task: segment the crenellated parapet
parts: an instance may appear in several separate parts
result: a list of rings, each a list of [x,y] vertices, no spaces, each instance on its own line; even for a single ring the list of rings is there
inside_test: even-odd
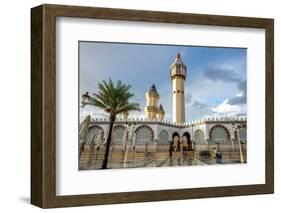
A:
[[[184,123],[180,123],[172,122],[171,120],[156,118],[145,118],[147,117],[139,118],[129,117],[126,119],[123,117],[117,117],[115,122],[120,123],[149,123],[159,123],[177,127],[188,127],[204,123],[209,123],[207,124],[216,123],[228,123],[245,122],[247,121],[247,117],[243,117],[239,116],[241,117],[208,117],[200,119],[189,121]],[[92,117],[91,122],[98,122],[105,123],[109,122],[109,118],[101,117]]]

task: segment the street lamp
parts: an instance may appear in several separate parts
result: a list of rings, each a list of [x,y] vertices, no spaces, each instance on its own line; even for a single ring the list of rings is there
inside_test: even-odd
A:
[[[191,143],[191,149],[194,150],[194,143],[193,145],[194,139],[194,134],[193,130],[194,124],[192,124],[192,130]]]
[[[128,161],[127,162],[128,154],[128,142],[132,142],[134,129],[135,129],[135,123],[132,124],[127,122],[129,113],[125,111],[124,116],[126,123],[126,128],[127,132],[126,133],[126,137],[124,149],[125,154],[124,155],[124,161],[123,159],[124,167],[127,166],[125,165]]]
[[[83,108],[87,103],[88,105],[90,101],[90,97],[88,92],[86,92],[86,93],[82,95],[82,99],[81,102]]]
[[[135,128],[135,124],[128,124],[127,129],[127,138],[125,142],[125,151],[124,160],[124,164],[129,162],[128,161],[128,159],[127,161],[129,149],[128,146],[128,141],[132,146],[133,134]]]
[[[237,138],[239,146],[240,158],[240,162],[243,163],[245,162],[244,159],[242,148],[242,146],[240,138],[239,126],[238,126],[233,123],[233,127],[235,131],[234,132],[234,133],[237,132]]]
[[[89,116],[88,114],[81,124],[81,127],[79,131],[79,159],[81,158],[81,155],[84,150],[84,148],[86,141],[86,135],[88,131],[89,126],[91,118],[90,114]]]

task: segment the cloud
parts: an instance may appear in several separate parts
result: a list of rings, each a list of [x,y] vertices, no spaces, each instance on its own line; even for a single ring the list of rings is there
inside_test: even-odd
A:
[[[246,80],[243,80],[239,82],[238,85],[239,90],[243,92],[243,94],[246,94],[247,84]]]
[[[223,116],[227,115],[228,116],[242,116],[246,115],[246,104],[235,105],[230,103],[228,99],[227,99],[222,102],[222,103],[217,106],[211,109],[215,115]],[[243,96],[237,96],[239,98]]]
[[[145,94],[154,82],[161,97],[158,104],[162,104],[166,113],[165,119],[172,119],[172,84],[169,74],[169,67],[175,57],[176,52],[180,52],[183,60],[186,64],[188,68],[188,75],[185,83],[186,89],[185,95],[186,113],[186,120],[192,120],[201,118],[216,113],[211,109],[218,107],[228,98],[228,105],[243,105],[246,101],[246,51],[237,49],[227,48],[188,47],[178,46],[149,45],[107,43],[97,42],[82,42],[80,48],[80,95],[86,91],[93,92],[98,91],[97,82],[102,79],[107,80],[110,76],[113,81],[122,80],[123,83],[132,85],[131,91],[136,95],[130,101],[140,103],[141,112],[130,112],[130,117],[145,117],[144,108],[146,104]],[[96,108],[89,108],[88,111],[94,111],[93,117],[108,117],[106,113]],[[242,94],[240,97],[235,94]]]
[[[202,76],[199,82],[201,86],[197,85],[196,89],[193,88],[193,92],[198,93],[198,90],[205,91],[205,90],[201,88],[208,88],[205,93],[210,95],[201,96],[194,95],[194,93],[190,94],[193,98],[190,106],[187,111],[189,111],[188,116],[190,118],[212,116],[237,116],[246,115],[246,80],[239,73],[239,71],[233,69],[226,66],[223,67],[221,66],[208,65],[202,73]]]
[[[220,81],[235,82],[239,82],[242,80],[240,76],[233,70],[232,69],[222,68],[218,67],[208,66],[204,72],[203,71],[204,76],[211,80],[215,81],[222,80]]]
[[[201,102],[197,101],[194,101],[192,105],[192,107],[193,107],[200,110],[208,108],[208,104],[206,103]]]
[[[213,113],[220,115],[237,116],[246,115],[246,103],[247,99],[246,94],[246,86],[247,88],[246,80],[238,74],[237,75],[238,72],[232,69],[216,67],[208,67],[204,72],[203,74],[209,79],[216,82],[217,81],[227,82],[236,84],[237,87],[240,92],[234,96],[225,99],[219,104],[215,107],[212,108]]]
[[[246,102],[246,97],[244,93],[240,93],[242,94],[236,95],[236,96],[231,98],[228,100],[228,104],[235,105],[245,104]]]
[[[222,114],[229,113],[227,114],[231,113],[234,113],[239,111],[239,107],[237,105],[233,105],[229,104],[227,98],[224,102],[223,100],[223,103],[220,104],[216,107],[211,109],[214,111],[214,112]]]
[[[236,73],[238,72],[232,69],[216,67],[212,66],[208,66],[206,70],[203,72],[204,76],[213,81],[221,81],[225,82],[234,83],[236,84],[238,89],[241,93],[240,94],[233,97],[228,98],[227,100],[227,104],[231,105],[235,105],[246,104],[247,99],[246,95],[247,83],[245,79],[238,74]]]
[[[192,101],[191,105],[187,108],[186,112],[187,120],[192,120],[204,117],[208,115],[213,114],[212,110],[210,108],[210,104],[205,100],[196,100]]]

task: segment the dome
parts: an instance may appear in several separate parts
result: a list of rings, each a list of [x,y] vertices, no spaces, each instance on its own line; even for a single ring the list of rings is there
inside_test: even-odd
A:
[[[154,95],[159,96],[159,95],[156,88],[155,84],[153,84],[150,88],[148,92],[149,95]]]
[[[153,84],[150,89],[149,91],[152,92],[156,92],[157,94],[157,90],[155,84]]]

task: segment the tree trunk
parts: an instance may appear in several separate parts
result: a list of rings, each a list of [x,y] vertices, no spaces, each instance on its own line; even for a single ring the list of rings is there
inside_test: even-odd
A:
[[[110,125],[107,139],[106,144],[106,148],[104,156],[104,159],[102,165],[102,169],[107,169],[108,160],[110,147],[111,143],[111,139],[112,135],[113,127],[115,120],[115,115],[111,115],[110,118]]]

